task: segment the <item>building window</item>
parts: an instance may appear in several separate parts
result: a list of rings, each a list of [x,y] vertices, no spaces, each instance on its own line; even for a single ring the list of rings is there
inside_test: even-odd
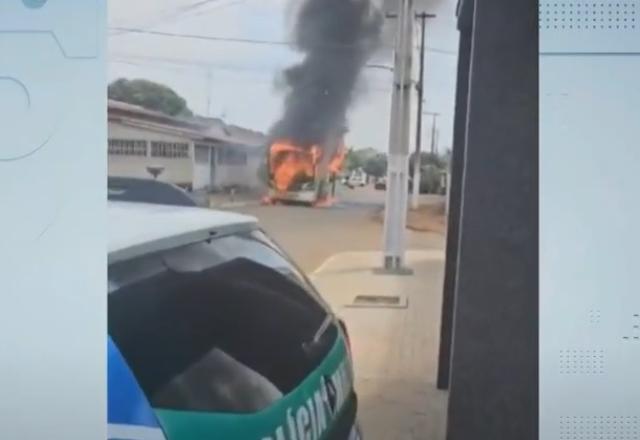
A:
[[[166,142],[154,141],[151,144],[151,156],[155,157],[172,158],[189,158],[189,144],[185,143]]]
[[[218,154],[218,163],[222,165],[243,166],[247,164],[247,153],[241,147],[231,146],[224,146],[219,149]]]
[[[196,143],[195,146],[195,148],[200,149],[209,149],[213,147],[211,144]]]
[[[111,139],[109,138],[108,145],[108,154],[111,155],[134,156],[147,156],[147,142],[144,140]]]
[[[194,161],[199,164],[203,164],[208,166],[210,161],[209,154],[211,147],[205,144],[194,144]]]

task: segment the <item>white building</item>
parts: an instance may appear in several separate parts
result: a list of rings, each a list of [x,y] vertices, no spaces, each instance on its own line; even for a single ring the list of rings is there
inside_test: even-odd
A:
[[[134,105],[110,100],[108,106],[108,172],[109,176],[132,177],[151,177],[146,167],[163,167],[159,179],[193,190],[215,190],[233,186],[250,189],[263,187],[258,173],[265,158],[265,138],[262,134],[238,127],[225,125],[221,120],[198,118],[187,120],[172,117]]]

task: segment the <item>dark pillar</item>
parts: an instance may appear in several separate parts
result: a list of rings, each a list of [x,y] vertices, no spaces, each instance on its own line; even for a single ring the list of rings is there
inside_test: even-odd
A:
[[[457,83],[454,123],[454,135],[451,160],[451,187],[449,191],[449,209],[446,245],[446,254],[441,321],[437,384],[438,389],[448,389],[449,385],[454,299],[459,239],[459,231],[463,173],[465,156],[468,90],[472,32],[473,1],[460,1],[458,7],[458,30],[460,31],[457,73]]]
[[[447,440],[493,439],[506,440],[538,440],[538,43],[537,2],[533,0],[492,0],[476,2],[473,27],[466,152],[455,302]]]

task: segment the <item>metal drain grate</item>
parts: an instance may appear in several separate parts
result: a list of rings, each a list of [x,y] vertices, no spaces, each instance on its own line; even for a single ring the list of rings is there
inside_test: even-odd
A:
[[[349,307],[372,308],[405,308],[409,305],[406,297],[399,295],[358,295],[354,297],[352,302],[347,305]]]

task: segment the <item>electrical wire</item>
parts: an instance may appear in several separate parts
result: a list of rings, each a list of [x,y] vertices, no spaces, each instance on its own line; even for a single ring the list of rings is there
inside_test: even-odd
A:
[[[196,34],[179,33],[175,32],[149,30],[137,28],[118,27],[112,27],[111,29],[124,32],[142,34],[166,37],[180,38],[222,42],[229,42],[276,46],[287,46],[292,47],[296,43],[285,41],[253,39],[248,38],[226,37],[213,36]],[[362,45],[357,43],[353,44],[333,43],[318,44],[319,47],[335,48],[340,50],[345,49],[356,48]]]
[[[110,57],[110,62],[128,63],[133,62],[142,65],[146,62],[146,65],[151,65],[160,63],[165,65],[184,66],[198,68],[206,70],[212,70],[216,69],[221,70],[232,71],[263,72],[267,70],[271,72],[272,68],[254,67],[249,66],[247,67],[233,66],[190,60],[160,57],[144,56],[120,55],[116,54]],[[275,70],[282,68],[277,66],[272,69]]]
[[[132,60],[136,61],[159,62],[170,64],[195,66],[203,68],[216,68],[224,70],[253,71],[259,71],[267,69],[271,71],[276,70],[283,70],[289,67],[289,65],[272,66],[260,67],[262,66],[250,67],[243,67],[227,66],[219,64],[197,60],[192,60],[181,58],[174,58],[158,56],[127,54],[114,53],[109,56],[109,61],[118,61],[122,60],[127,61]],[[371,63],[364,66],[365,69],[378,69],[393,72],[393,66],[382,64],[375,64]]]
[[[196,16],[200,16],[208,14],[213,11],[218,11],[222,9],[225,9],[229,7],[237,5],[241,3],[244,3],[248,0],[236,0],[234,1],[230,1],[229,3],[217,5],[213,7],[197,13],[193,15]]]
[[[213,7],[199,13],[196,16],[204,15],[217,10],[236,5],[240,3],[244,3],[247,0],[237,0],[226,3],[219,4],[222,0],[199,0],[190,4],[181,6],[173,10],[172,12],[162,15],[151,21],[151,24],[144,25],[139,29],[147,30],[165,23],[170,20],[177,21],[185,15],[198,10],[205,6],[213,4]],[[110,33],[110,36],[117,36],[129,33],[127,30],[117,30]]]
[[[289,46],[291,43],[284,41],[276,41],[253,39],[247,38],[225,37],[213,36],[194,34],[179,33],[163,31],[157,31],[139,28],[123,27],[112,27],[109,29],[131,33],[167,37],[202,40],[209,41],[229,42],[268,45]]]
[[[195,75],[199,76],[203,74],[208,75],[211,70],[216,69],[230,71],[247,71],[254,72],[254,69],[247,69],[231,68],[224,66],[200,63],[167,61],[165,65],[160,59],[160,64],[153,64],[154,59],[148,60],[125,59],[126,57],[112,59],[110,62],[144,68],[152,68],[172,71],[178,74],[182,74],[191,69],[201,69],[200,73],[192,70],[190,76]],[[392,88],[376,87],[371,87],[369,81],[364,87],[365,92],[390,93]],[[260,84],[273,85],[273,80],[265,81],[257,80],[254,78],[246,80],[254,84]],[[233,78],[236,80],[242,77],[236,76]]]
[[[246,38],[214,36],[208,35],[194,34],[152,30],[139,28],[123,27],[112,27],[109,29],[130,33],[141,34],[165,37],[174,38],[193,39],[198,40],[220,42],[242,43],[259,45],[282,46],[287,46],[291,47],[295,44],[289,41],[267,40]],[[453,51],[428,47],[424,49],[429,52],[438,53],[448,55],[457,55],[457,51]],[[325,46],[348,47],[353,47],[357,45],[350,45],[334,43],[329,43]]]

